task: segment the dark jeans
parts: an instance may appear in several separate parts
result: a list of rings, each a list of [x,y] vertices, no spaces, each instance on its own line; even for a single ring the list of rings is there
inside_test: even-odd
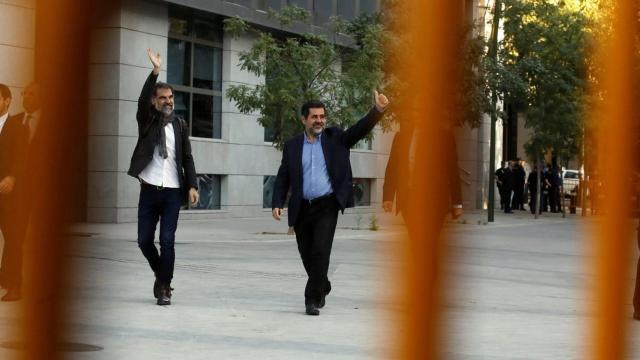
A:
[[[173,277],[175,258],[175,235],[181,202],[181,193],[180,189],[163,188],[159,189],[151,185],[142,185],[141,188],[138,209],[138,244],[158,280],[163,283],[170,284]],[[159,236],[160,254],[154,243],[155,232],[158,219],[160,223],[160,231]]]
[[[323,296],[329,293],[331,285],[328,279],[328,271],[332,244],[338,217],[339,207],[335,197],[331,196],[310,204],[304,200],[297,222],[294,226],[298,248],[308,279],[305,289],[305,304],[313,303],[317,305]]]

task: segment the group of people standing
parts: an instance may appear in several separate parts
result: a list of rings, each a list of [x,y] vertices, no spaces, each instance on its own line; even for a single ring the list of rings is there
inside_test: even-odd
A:
[[[527,176],[524,160],[518,159],[504,162],[503,160],[501,168],[495,171],[495,177],[500,197],[500,207],[506,213],[513,213],[513,210],[526,210],[524,205],[528,202],[531,213],[535,214],[538,190],[538,175],[537,166],[533,167]],[[561,171],[557,166],[553,166],[546,164],[541,170],[540,198],[541,202],[539,212],[545,212],[549,211],[553,213],[561,211],[561,206],[562,196],[561,192],[562,182]]]

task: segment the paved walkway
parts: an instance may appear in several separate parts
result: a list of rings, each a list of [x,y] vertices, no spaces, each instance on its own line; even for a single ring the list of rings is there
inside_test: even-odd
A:
[[[391,320],[394,311],[404,311],[388,301],[386,282],[388,269],[395,267],[388,255],[394,235],[401,231],[396,219],[380,214],[381,230],[355,229],[369,227],[370,216],[341,215],[334,245],[330,274],[334,288],[320,317],[304,316],[303,295],[305,277],[293,236],[286,235],[286,225],[272,221],[267,213],[263,218],[202,221],[182,221],[179,226],[173,306],[157,307],[151,292],[153,277],[137,247],[134,224],[82,224],[73,228],[78,245],[70,255],[76,267],[73,292],[77,300],[70,318],[69,341],[100,346],[101,351],[69,353],[71,359],[389,359]],[[484,225],[484,214],[465,214],[465,221],[450,226],[456,237],[451,243],[452,280],[447,284],[451,295],[446,307],[449,323],[450,341],[444,349],[451,359],[583,359],[583,345],[589,318],[583,290],[592,280],[584,265],[589,244],[582,235],[589,229],[579,217],[546,216],[536,221],[523,211],[510,216],[498,214],[495,224]],[[9,332],[15,323],[15,304],[0,303],[0,342],[10,340]],[[0,358],[5,359],[16,352],[0,348]],[[640,331],[640,322],[630,322],[636,337]]]

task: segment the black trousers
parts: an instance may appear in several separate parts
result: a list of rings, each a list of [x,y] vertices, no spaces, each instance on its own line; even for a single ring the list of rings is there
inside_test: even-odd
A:
[[[0,271],[0,286],[7,288],[20,288],[22,284],[23,245],[29,218],[28,208],[25,203],[16,202],[12,204],[4,203],[0,205],[0,229],[2,232],[4,240],[4,245],[2,253],[2,261]]]
[[[296,222],[294,226],[298,248],[308,278],[305,290],[305,304],[313,303],[318,305],[322,297],[330,292],[331,286],[328,276],[331,250],[339,211],[339,206],[334,196],[329,196],[311,203],[304,201]]]
[[[138,209],[138,245],[159,281],[166,284],[170,284],[174,275],[175,253],[175,234],[182,200],[180,189],[173,189],[169,188],[159,189],[151,185],[142,185],[141,188]],[[158,222],[160,222],[159,242],[160,248],[160,254],[154,243],[155,232]]]
[[[504,212],[510,212],[511,210],[511,206],[510,208],[512,194],[513,190],[512,189],[508,187],[504,187],[503,189],[504,199]]]
[[[524,185],[523,183],[521,187],[519,183],[518,185],[514,187],[513,193],[513,197],[511,207],[511,209],[516,209],[516,210],[524,208],[523,207],[523,199]]]

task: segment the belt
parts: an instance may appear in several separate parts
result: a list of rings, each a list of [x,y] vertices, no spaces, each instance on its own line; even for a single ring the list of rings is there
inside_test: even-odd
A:
[[[140,184],[142,189],[158,190],[159,191],[164,190],[177,189],[179,188],[173,188],[161,186],[150,184],[140,179]]]
[[[309,203],[307,204],[312,205],[322,201],[333,197],[333,193],[329,193],[331,194],[324,195],[310,200],[304,199],[304,203]]]

